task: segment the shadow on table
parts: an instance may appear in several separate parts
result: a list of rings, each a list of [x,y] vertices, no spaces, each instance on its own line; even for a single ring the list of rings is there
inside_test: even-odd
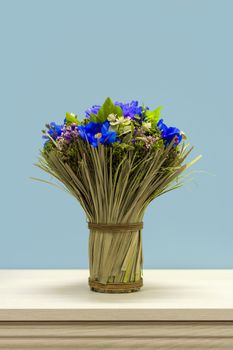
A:
[[[156,299],[163,300],[171,300],[179,298],[183,298],[184,292],[184,287],[165,284],[167,285],[158,285],[147,287],[146,284],[143,287],[139,292],[118,294],[108,293],[100,293],[94,292],[90,290],[88,285],[88,281],[84,282],[85,281],[79,282],[75,283],[68,283],[64,285],[59,285],[51,287],[50,286],[42,288],[45,294],[49,294],[56,295],[65,300],[75,301],[82,302],[88,301],[89,302],[98,302],[111,303],[117,301],[125,302],[130,303],[140,303],[147,304],[147,300],[151,303],[151,298],[156,301]]]

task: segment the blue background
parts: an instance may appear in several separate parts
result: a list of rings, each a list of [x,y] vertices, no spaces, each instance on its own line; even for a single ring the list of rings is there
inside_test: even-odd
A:
[[[48,176],[33,166],[42,143],[40,131],[48,121],[62,121],[66,111],[82,114],[85,109],[94,103],[101,103],[109,95],[114,100],[138,99],[151,107],[164,106],[163,115],[168,124],[178,126],[187,133],[190,143],[195,145],[193,156],[203,153],[203,158],[193,169],[206,171],[192,175],[194,180],[178,191],[173,192],[153,202],[148,209],[145,218],[144,241],[144,265],[148,268],[233,268],[232,190],[233,160],[232,154],[233,53],[232,41],[233,31],[233,2],[224,0],[187,0],[135,1],[128,0],[106,1],[25,1],[0,1],[0,61],[1,169],[0,268],[87,268],[87,244],[88,232],[85,217],[78,203],[72,197],[50,186],[32,181],[28,177],[35,176],[50,180]]]

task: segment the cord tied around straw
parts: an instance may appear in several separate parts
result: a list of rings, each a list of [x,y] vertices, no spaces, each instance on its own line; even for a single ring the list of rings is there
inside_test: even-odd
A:
[[[114,224],[98,223],[93,223],[89,222],[88,224],[88,228],[91,230],[105,232],[113,233],[118,232],[127,232],[138,231],[142,229],[143,227],[143,222],[135,223],[118,223]]]

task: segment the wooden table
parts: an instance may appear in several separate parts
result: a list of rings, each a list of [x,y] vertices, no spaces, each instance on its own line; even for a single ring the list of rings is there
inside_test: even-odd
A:
[[[144,270],[144,287],[140,292],[128,294],[106,294],[91,292],[87,286],[88,271],[84,270],[0,270],[0,350],[12,349],[125,349],[175,349],[183,350],[196,349],[229,350],[233,349],[233,270]]]

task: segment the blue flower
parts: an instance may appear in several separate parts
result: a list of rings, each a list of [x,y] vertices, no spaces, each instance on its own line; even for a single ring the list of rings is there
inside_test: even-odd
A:
[[[90,118],[90,115],[93,114],[97,115],[98,112],[101,107],[100,105],[94,105],[85,111],[86,117],[86,118]]]
[[[135,119],[134,116],[137,115],[141,117],[142,116],[143,108],[142,106],[139,106],[139,102],[134,100],[132,100],[132,101],[128,103],[124,103],[116,101],[114,104],[116,105],[114,106],[120,106],[122,110],[124,117],[129,117],[134,120]],[[85,111],[86,117],[86,118],[90,118],[91,113],[92,114],[97,115],[98,112],[101,107],[100,105],[93,105],[93,106],[89,108]],[[145,107],[145,109],[150,109],[147,107]]]
[[[123,112],[124,117],[130,117],[132,120],[136,114],[140,116],[141,116],[142,112],[142,106],[140,106],[138,105],[138,101],[134,101],[134,100],[128,103],[124,103],[126,104],[117,101],[115,104],[116,105],[120,106]]]
[[[63,132],[64,125],[58,125],[54,122],[51,122],[49,125],[48,129],[47,134],[49,134],[51,138],[53,138],[55,141],[60,135],[61,137],[62,130]],[[49,141],[49,136],[45,135],[43,135],[42,138],[47,140],[46,141],[45,144]]]
[[[181,133],[179,129],[175,127],[168,127],[165,123],[164,125],[163,119],[160,119],[158,123],[157,124],[158,127],[161,132],[162,137],[167,144],[171,143],[173,140],[174,139],[176,145],[180,143],[182,139],[182,137]]]
[[[55,141],[57,137],[61,135],[63,127],[65,126],[63,125],[58,125],[54,122],[51,122],[50,125],[50,129],[49,127],[48,133]]]
[[[113,131],[109,131],[109,127],[110,125],[109,121],[106,120],[102,125],[100,123],[94,122],[89,122],[89,123],[85,125],[81,125],[78,127],[80,136],[85,140],[87,140],[93,147],[97,147],[98,143],[105,144],[109,144],[113,143],[117,141],[117,133]]]

